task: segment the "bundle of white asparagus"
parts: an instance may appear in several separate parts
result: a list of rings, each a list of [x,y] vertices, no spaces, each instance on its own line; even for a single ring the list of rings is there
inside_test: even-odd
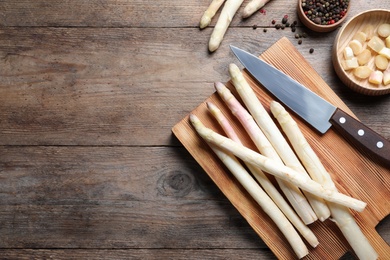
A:
[[[275,101],[271,101],[270,110],[282,130],[276,124],[263,106],[237,66],[231,63],[229,70],[233,85],[247,109],[243,106],[224,84],[218,82],[214,84],[219,95],[233,114],[241,124],[258,149],[258,152],[244,146],[227,119],[218,107],[212,103],[207,103],[208,109],[225,132],[227,137],[221,135],[207,127],[193,114],[190,115],[190,121],[197,132],[210,146],[215,153],[264,211],[272,219],[288,241],[298,258],[302,258],[310,253],[301,237],[302,236],[312,247],[316,247],[319,243],[317,238],[307,225],[319,219],[323,221],[330,217],[338,226],[359,259],[377,259],[378,255],[358,226],[349,210],[363,211],[366,203],[338,192],[334,183],[318,157],[307,141],[296,123],[283,106]],[[275,176],[279,188],[285,195],[286,201],[264,172]],[[245,168],[238,159],[245,163]],[[284,138],[283,132],[288,139]]]
[[[205,28],[210,24],[211,20],[219,9],[224,4],[221,12],[217,22],[211,35],[209,43],[209,51],[213,52],[213,51],[217,50],[222,41],[225,34],[233,18],[244,1],[242,0],[223,0],[212,0],[209,6],[204,13],[202,17],[199,25],[201,29]],[[245,7],[242,14],[243,18],[247,18],[263,7],[269,0],[251,0]]]

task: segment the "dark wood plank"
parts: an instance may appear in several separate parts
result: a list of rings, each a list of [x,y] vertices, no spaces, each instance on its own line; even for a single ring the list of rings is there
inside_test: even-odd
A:
[[[64,2],[59,0],[47,1],[40,0],[32,2],[24,0],[8,0],[0,2],[0,9],[4,13],[0,18],[0,24],[4,26],[16,26],[27,27],[31,26],[82,27],[148,27],[158,28],[165,27],[198,27],[200,19],[203,13],[207,8],[211,1],[207,0],[190,1],[172,0],[163,0],[158,2],[147,0],[127,1],[123,0],[117,1],[118,0],[98,1],[100,0],[82,1],[72,0]],[[239,10],[232,22],[232,26],[247,26],[256,23],[269,26],[272,19],[281,19],[286,13],[296,18],[295,3],[285,1],[276,3],[271,1],[264,9],[271,10],[266,15],[259,13],[248,19],[242,19],[241,13],[244,7],[250,0],[245,0],[243,5]],[[219,15],[219,11],[211,24],[213,27]],[[18,17],[24,17],[20,20]]]
[[[155,1],[147,0],[134,0],[130,1],[122,0],[108,0],[104,1],[96,0],[82,1],[72,0],[65,1],[57,0],[53,0],[49,2],[42,0],[33,1],[23,0],[5,0],[0,2],[0,9],[3,13],[0,17],[0,25],[7,27],[28,27],[32,26],[73,27],[151,27],[156,28],[169,27],[173,28],[180,27],[198,27],[201,16],[211,2],[210,0],[187,1],[177,0],[160,0],[157,5]],[[264,8],[265,12],[262,13],[258,12],[248,19],[242,19],[242,12],[249,0],[245,0],[235,16],[231,24],[232,27],[238,26],[242,27],[255,25],[264,26],[272,26],[270,22],[274,19],[280,21],[284,15],[288,15],[292,19],[297,20],[296,8],[297,4],[295,1],[270,1]],[[352,16],[361,11],[374,8],[389,8],[389,4],[378,1],[352,1],[349,16]],[[212,21],[211,26],[214,26],[219,15],[220,10]]]
[[[264,244],[261,240],[183,148],[168,148],[88,147],[5,147],[1,149],[0,178],[0,226],[0,248],[243,248],[265,248]]]
[[[266,248],[262,240],[254,233],[252,229],[232,207],[229,202],[214,202],[210,200],[197,200],[182,202],[178,200],[169,202],[162,201],[154,202],[143,201],[135,202],[121,201],[108,204],[107,201],[99,201],[97,206],[87,204],[73,205],[7,205],[0,210],[2,228],[1,232],[2,238],[0,248],[30,248],[34,249],[79,248],[89,249],[104,248],[120,249],[125,248],[182,248],[255,248],[262,249]]]
[[[7,259],[12,259],[16,258],[21,260],[35,258],[43,259],[52,258],[60,260],[65,259],[128,259],[181,259],[185,260],[194,259],[208,259],[212,260],[223,259],[241,260],[252,259],[275,259],[270,250],[248,249],[184,249],[155,249],[151,250],[147,249],[111,250],[107,249],[97,250],[0,250],[0,254]]]
[[[176,200],[177,198],[201,200],[225,199],[211,182],[207,176],[184,148],[146,147],[78,147],[10,146],[4,147],[0,150],[1,165],[0,200],[1,205],[12,205],[27,204],[42,205],[46,204],[53,205],[87,204],[96,205],[99,200],[107,200],[107,204],[123,201],[158,201]]]

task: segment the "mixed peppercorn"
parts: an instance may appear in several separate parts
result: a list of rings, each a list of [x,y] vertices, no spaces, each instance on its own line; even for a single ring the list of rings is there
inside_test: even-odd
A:
[[[336,23],[345,16],[349,5],[349,0],[299,0],[302,1],[302,7],[305,14],[310,20],[317,24],[324,25],[328,25]]]

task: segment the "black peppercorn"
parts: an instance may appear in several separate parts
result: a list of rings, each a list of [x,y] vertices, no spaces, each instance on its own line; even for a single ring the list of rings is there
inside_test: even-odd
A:
[[[320,17],[317,17],[313,19],[313,22],[317,24],[321,24],[321,22],[322,22]]]
[[[312,48],[310,48],[309,53],[313,53],[314,51],[314,49]]]

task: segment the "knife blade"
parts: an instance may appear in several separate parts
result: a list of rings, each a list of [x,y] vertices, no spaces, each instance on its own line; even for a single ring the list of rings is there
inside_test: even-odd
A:
[[[384,163],[390,166],[390,142],[370,128],[327,101],[286,74],[252,54],[248,52],[231,45],[230,47],[232,51],[241,63],[256,80],[278,99],[318,131],[324,135],[332,126],[341,134],[351,142],[363,149]]]

